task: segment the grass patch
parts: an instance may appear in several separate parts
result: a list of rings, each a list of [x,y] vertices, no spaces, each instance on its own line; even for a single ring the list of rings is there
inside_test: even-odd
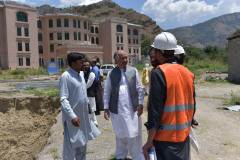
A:
[[[197,76],[206,73],[206,71],[227,71],[228,69],[228,64],[224,63],[223,61],[217,60],[211,60],[207,58],[200,60],[202,59],[191,58],[193,59],[188,59],[190,60],[186,63],[184,63],[185,68],[186,67]]]
[[[87,154],[95,153],[97,151],[93,150],[89,150],[88,152],[87,150]]]
[[[23,75],[25,73],[24,70],[14,70],[9,73],[12,75]]]
[[[139,70],[143,70],[143,69],[145,66],[144,62],[143,64],[140,64],[136,66],[136,69]]]
[[[229,83],[227,80],[219,79],[209,76],[205,78],[204,81],[208,82],[219,83]]]
[[[54,154],[52,156],[54,160],[57,159],[61,158],[60,157],[58,154],[58,148],[53,148],[47,151],[48,154]]]
[[[37,96],[46,96],[55,97],[59,97],[59,90],[57,86],[55,87],[42,88],[38,89],[36,87],[30,86],[28,87],[26,87],[25,91],[27,92],[25,93],[31,94]]]
[[[112,160],[116,159],[116,155],[115,154],[111,154],[108,158],[108,160]]]
[[[111,154],[108,158],[108,160],[117,160],[116,157],[116,155],[115,154]],[[130,158],[128,158],[130,155],[128,153],[127,158],[124,158],[127,160],[133,160]]]
[[[226,99],[223,103],[223,104],[228,106],[231,105],[236,105],[236,102],[239,101],[240,101],[240,97],[239,94],[240,92],[239,91],[235,92],[231,91],[230,94],[231,98],[230,99]]]
[[[225,140],[222,144],[225,146],[235,146],[237,145],[233,144],[231,140]]]
[[[29,77],[27,76],[33,76],[44,75],[48,75],[48,74],[46,69],[41,70],[39,69],[17,69],[15,70],[1,70],[0,79],[25,79]]]
[[[48,154],[53,153],[57,153],[58,152],[58,148],[52,148],[48,150],[47,153],[50,153]]]
[[[215,109],[221,110],[225,110],[224,107],[218,107]]]
[[[21,84],[22,83],[8,83],[7,85],[10,87],[14,87]]]
[[[60,159],[60,156],[58,154],[54,154],[52,157],[54,158],[54,160]]]

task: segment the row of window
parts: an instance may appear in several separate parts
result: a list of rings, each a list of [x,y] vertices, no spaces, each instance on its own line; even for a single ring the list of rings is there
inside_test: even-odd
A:
[[[98,34],[98,27],[95,27],[95,29],[92,25],[91,27],[91,33],[95,33]]]
[[[124,37],[120,36],[115,37],[117,38],[117,43],[123,43],[123,38]]]
[[[18,60],[18,62],[19,66],[23,66],[23,57],[19,57]],[[26,57],[26,61],[24,62],[26,62],[26,66],[30,66],[30,58],[28,57]]]
[[[76,19],[72,20],[73,28],[81,28],[81,21],[79,20],[74,20]],[[60,18],[56,19],[56,27],[62,27],[62,20],[63,19]],[[65,19],[63,20],[64,24],[63,26],[65,27],[69,27],[69,19]],[[53,20],[51,19],[49,19],[48,24],[49,28],[53,28]],[[88,29],[89,31],[89,23],[88,23],[84,21],[83,24],[84,29]],[[38,20],[37,23],[38,28],[41,29],[42,29],[42,21],[40,20]]]
[[[133,49],[133,53],[137,53],[138,54],[139,53],[139,49]],[[117,46],[117,50],[121,50],[119,49],[123,50],[123,46]],[[129,51],[130,54],[132,50],[131,48],[128,49]]]
[[[23,51],[23,42],[18,42],[18,51]],[[25,42],[25,51],[29,52],[30,51],[30,47],[29,42]]]
[[[120,36],[115,37],[117,38],[117,43],[123,43],[123,38],[124,37]],[[138,44],[139,43],[138,39],[133,38],[133,44]],[[131,44],[131,38],[129,38],[128,41],[129,44]]]
[[[117,45],[117,50],[123,50],[123,47],[121,46],[122,47],[118,46]]]
[[[138,39],[133,38],[133,44],[139,44],[139,43]],[[128,41],[129,44],[131,44],[131,38],[129,38]]]
[[[139,49],[133,49],[133,53],[139,53]],[[129,48],[129,52],[130,54],[132,50],[130,49],[132,48]]]
[[[91,43],[93,44],[97,43],[95,44],[99,44],[99,39],[97,38],[92,37],[91,39]],[[39,54],[43,54],[43,47],[44,46],[40,45],[38,46]],[[50,44],[50,52],[54,52],[54,44]],[[60,43],[59,45],[61,45]]]
[[[81,40],[81,32],[73,32],[73,39],[76,40]],[[70,40],[70,36],[69,32],[65,32],[64,35],[64,39],[66,40]],[[57,34],[57,40],[62,40],[62,32],[55,33]],[[43,38],[42,33],[38,33],[38,41],[43,41]],[[54,33],[49,33],[49,40],[54,40]],[[87,34],[84,34],[84,41],[87,41]]]
[[[123,32],[123,28],[122,25],[117,25],[116,28],[117,32]],[[133,35],[138,35],[138,30],[137,29],[133,29]],[[131,35],[131,31],[132,30],[128,29],[128,35]]]
[[[137,29],[133,29],[133,35],[138,35],[138,30]],[[128,35],[131,35],[131,31],[132,30],[128,29]]]
[[[40,67],[44,66],[44,59],[43,58],[39,58],[39,65]],[[59,67],[64,65],[63,59],[62,58],[58,58]],[[50,62],[55,62],[55,59],[54,58],[50,58]]]
[[[17,27],[17,36],[22,36],[22,27]],[[25,37],[29,37],[29,29],[28,28],[24,28],[24,35]]]
[[[28,17],[26,13],[22,12],[17,12],[17,21],[28,22]],[[79,20],[74,19],[72,20],[73,26],[73,28],[81,28],[81,21]],[[59,18],[57,19],[56,20],[56,26],[58,27],[62,27],[62,20],[63,19]],[[117,25],[116,28],[117,32],[123,32],[123,28],[122,25]],[[66,19],[65,17],[64,22],[64,27],[69,27],[69,19]],[[40,20],[38,20],[37,24],[38,28],[42,29],[42,21]],[[89,23],[88,23],[84,21],[84,29],[88,29],[89,31]],[[49,28],[52,28],[53,26],[53,20],[51,19],[49,19]],[[133,29],[133,35],[138,35],[138,31],[137,29]],[[94,28],[92,25],[91,29],[91,33],[94,33]],[[95,27],[95,33],[98,33],[98,27]],[[128,35],[132,34],[131,33],[131,31],[129,28],[128,30]]]

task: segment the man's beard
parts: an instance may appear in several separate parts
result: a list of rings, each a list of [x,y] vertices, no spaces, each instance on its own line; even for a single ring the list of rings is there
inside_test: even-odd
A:
[[[86,69],[85,67],[84,71],[88,72],[90,69],[91,68]]]
[[[155,63],[151,63],[154,68],[155,68],[159,65],[161,64],[156,61],[153,62]]]

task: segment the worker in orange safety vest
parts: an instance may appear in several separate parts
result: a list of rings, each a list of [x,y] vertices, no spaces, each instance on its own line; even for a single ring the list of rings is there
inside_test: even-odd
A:
[[[148,150],[154,145],[158,160],[189,160],[190,156],[189,133],[195,111],[195,99],[194,76],[187,68],[177,63],[174,59],[174,51],[177,47],[177,40],[170,32],[163,32],[156,36],[152,45],[155,51],[155,60],[158,65],[151,75],[151,86],[148,108],[148,120],[145,124],[149,132],[148,135],[148,139],[146,143],[143,147],[143,151],[145,159],[149,159]]]

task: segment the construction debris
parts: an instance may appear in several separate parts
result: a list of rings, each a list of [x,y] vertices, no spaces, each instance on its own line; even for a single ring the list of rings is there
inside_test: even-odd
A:
[[[236,106],[223,107],[226,109],[232,111],[239,112],[240,110],[240,105],[234,105]]]

